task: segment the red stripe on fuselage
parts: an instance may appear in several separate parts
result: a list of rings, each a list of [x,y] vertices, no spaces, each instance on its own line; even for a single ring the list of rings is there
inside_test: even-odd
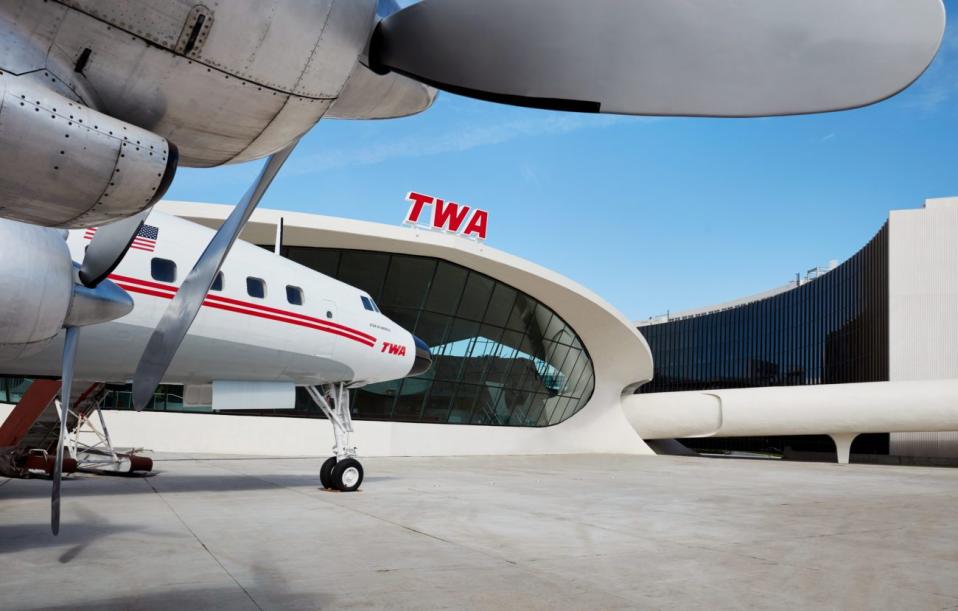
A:
[[[204,302],[204,306],[215,308],[238,313],[246,314],[262,318],[310,328],[341,336],[364,344],[369,347],[373,347],[375,342],[362,339],[351,334],[340,331],[339,330],[312,324],[305,321],[292,320],[287,318],[272,315],[265,313],[258,313],[224,304],[216,303]]]
[[[129,291],[163,298],[172,299],[173,294],[168,293],[125,284],[119,282],[116,284],[125,290]]]
[[[369,341],[375,342],[376,338],[370,334],[333,322],[290,311],[286,311],[263,305],[239,300],[208,293],[206,299],[232,304],[299,319],[316,324],[324,325],[354,334]],[[111,273],[110,278],[120,281],[138,283],[153,288],[175,292],[179,289],[174,286]]]
[[[118,274],[110,274],[108,278],[115,281],[130,282],[139,284],[154,288],[175,292],[177,291],[177,287],[173,286],[145,280]]]
[[[209,294],[207,298],[215,301],[252,308],[263,311],[295,318],[312,323],[331,327],[341,331],[352,333],[359,337],[375,343],[376,339],[374,336],[346,326],[326,320],[320,319],[294,312],[281,310],[268,306],[253,303],[245,302],[231,298]]]
[[[373,348],[377,340],[373,336],[346,326],[296,313],[256,304],[209,294],[202,304],[204,306],[315,329],[348,338]],[[117,282],[120,287],[129,291],[172,300],[177,291],[177,287],[112,273],[109,278]]]

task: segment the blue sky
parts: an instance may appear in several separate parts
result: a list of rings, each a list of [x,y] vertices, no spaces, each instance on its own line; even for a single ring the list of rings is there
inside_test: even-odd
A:
[[[412,118],[375,122],[323,121],[304,138],[260,205],[399,225],[407,209],[406,191],[417,190],[490,211],[488,244],[553,269],[594,290],[632,319],[728,300],[782,284],[799,271],[849,257],[879,229],[890,209],[919,207],[925,198],[958,194],[958,23],[953,23],[935,63],[909,90],[887,101],[864,109],[823,115],[743,120],[652,118],[568,114],[507,107],[441,93],[432,109]],[[205,170],[181,169],[167,195],[169,199],[234,203],[257,174],[259,162]]]

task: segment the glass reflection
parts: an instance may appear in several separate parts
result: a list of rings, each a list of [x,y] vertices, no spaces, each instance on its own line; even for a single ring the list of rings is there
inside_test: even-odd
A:
[[[379,304],[384,314],[426,341],[433,355],[433,368],[424,375],[395,382],[367,386],[357,391],[353,404],[355,418],[413,422],[538,427],[556,424],[574,415],[590,399],[595,382],[591,360],[573,330],[549,308],[520,291],[487,276],[449,262],[432,258],[349,250],[290,247],[284,251],[290,259],[366,290]],[[316,417],[315,410],[298,407],[293,415]]]
[[[642,393],[745,387],[846,383],[888,380],[888,318],[887,223],[868,244],[842,265],[789,291],[758,301],[705,314],[639,327],[652,349],[655,369],[653,381],[639,389]]]

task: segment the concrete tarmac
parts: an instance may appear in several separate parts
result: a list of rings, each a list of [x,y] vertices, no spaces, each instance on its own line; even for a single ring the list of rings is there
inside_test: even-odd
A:
[[[141,478],[77,475],[64,483],[63,527],[58,539],[49,534],[49,480],[0,480],[0,609],[497,609],[875,609],[958,609],[958,469],[692,458],[585,456],[365,459],[364,489],[350,494],[322,491],[317,484],[321,459],[257,459],[222,457],[157,457],[157,475]]]

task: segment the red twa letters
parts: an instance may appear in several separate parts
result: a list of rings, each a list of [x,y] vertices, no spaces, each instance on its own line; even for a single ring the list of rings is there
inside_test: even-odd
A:
[[[449,201],[411,191],[406,197],[411,203],[405,222],[406,224],[423,225],[446,232],[455,233],[481,240],[486,239],[488,222],[488,212],[480,209],[475,209]],[[427,206],[429,207],[428,218],[420,221]]]
[[[382,347],[381,352],[399,356],[405,356],[406,352],[406,347],[402,345],[398,345],[388,342],[384,342]]]

